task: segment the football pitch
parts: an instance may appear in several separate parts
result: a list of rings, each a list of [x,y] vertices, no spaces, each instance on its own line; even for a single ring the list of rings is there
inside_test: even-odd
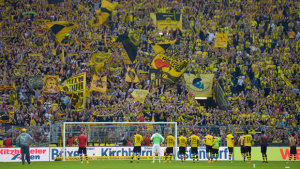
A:
[[[34,162],[29,165],[26,163],[24,166],[20,163],[0,163],[0,169],[18,169],[16,168],[24,169],[28,168],[29,169],[197,169],[206,169],[204,168],[211,169],[240,169],[253,168],[253,163],[255,163],[255,168],[262,169],[266,168],[275,169],[286,169],[284,168],[299,169],[300,167],[300,162],[296,162],[295,164],[286,164],[286,162],[270,162],[266,164],[261,162],[253,162],[249,164],[239,161],[234,161],[233,163],[229,163],[226,161],[220,161],[216,163],[211,164],[206,161],[202,161],[198,163],[194,163],[191,161],[187,161],[186,163],[182,163],[179,161],[172,161],[172,163],[159,163],[157,162],[153,164],[152,161],[143,161],[131,163],[127,160],[121,161],[108,161],[102,160],[104,161],[89,161],[89,164],[82,164],[78,161],[74,161],[60,162],[62,161],[54,162]]]

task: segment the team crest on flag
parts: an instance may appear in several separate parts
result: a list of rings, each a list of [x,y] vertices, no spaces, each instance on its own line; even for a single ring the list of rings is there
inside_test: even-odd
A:
[[[128,33],[123,34],[118,37],[117,41],[122,42],[123,45],[132,63],[134,63],[136,59],[137,53],[137,48],[140,43],[140,37],[142,33],[142,30],[133,30]]]
[[[195,97],[212,97],[212,91],[214,74],[201,74],[197,75],[189,73],[185,73],[184,75],[184,79],[187,87],[189,91],[195,95]]]
[[[136,83],[140,82],[140,81],[134,69],[129,67],[128,66],[127,71],[125,77],[125,81],[128,82]]]

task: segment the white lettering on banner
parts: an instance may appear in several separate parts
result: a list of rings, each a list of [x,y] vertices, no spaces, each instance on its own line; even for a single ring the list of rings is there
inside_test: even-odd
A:
[[[21,160],[21,149],[19,148],[0,148],[0,162],[20,162]],[[34,148],[30,148],[30,157],[31,161],[49,161],[49,148],[47,147],[36,147]]]

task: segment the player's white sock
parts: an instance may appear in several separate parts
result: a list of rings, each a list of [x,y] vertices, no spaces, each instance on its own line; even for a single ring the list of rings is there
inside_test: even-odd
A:
[[[153,162],[155,162],[155,153],[153,156]]]
[[[161,157],[160,154],[158,154],[159,162],[161,161]]]

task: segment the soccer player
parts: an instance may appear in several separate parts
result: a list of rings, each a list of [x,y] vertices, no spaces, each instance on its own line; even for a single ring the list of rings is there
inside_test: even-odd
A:
[[[226,138],[227,145],[229,152],[229,163],[232,163],[232,157],[234,142],[234,136],[233,136],[231,131],[230,131]]]
[[[187,144],[187,138],[182,135],[184,134],[181,134],[181,135],[178,140],[179,140],[179,152],[181,160],[182,163],[186,161],[186,155],[185,155]]]
[[[212,148],[213,142],[212,144],[213,138],[212,134],[211,136],[208,130],[207,134],[204,139],[203,142],[206,146],[206,151],[208,162],[208,163],[212,162],[210,160],[210,158],[212,154]]]
[[[249,134],[248,135],[248,130],[245,131],[244,139],[245,153],[247,157],[248,161],[247,163],[251,163],[251,148],[253,140],[252,136]]]
[[[245,153],[244,140],[244,134],[243,134],[239,137],[238,142],[241,147],[241,154],[244,160],[245,163],[245,156],[246,158]]]
[[[260,139],[261,149],[261,150],[263,161],[263,163],[268,163],[267,158],[267,153],[266,155],[267,150],[267,146],[268,140],[267,136],[263,130],[261,133]]]
[[[135,136],[134,134],[133,141],[134,139],[134,147],[131,160],[130,162],[132,163],[134,158],[134,156],[137,152],[138,154],[138,161],[140,160],[141,148],[141,143],[143,140],[143,138],[140,134],[138,130]]]
[[[164,139],[161,135],[161,134],[158,133],[158,129],[156,129],[156,133],[152,135],[151,139],[153,143],[152,154],[153,152],[153,163],[155,163],[155,156],[157,155],[159,159],[159,164],[161,159],[160,152],[160,145],[163,141],[164,143]]]
[[[199,136],[196,135],[194,131],[192,136],[190,136],[190,138],[191,152],[193,160],[193,163],[195,163],[195,155],[198,163],[199,162],[198,151],[198,144],[200,140]]]
[[[169,156],[169,162],[171,163],[173,152],[174,145],[175,141],[175,137],[173,136],[171,132],[170,132],[166,139],[167,145],[165,160],[165,164]]]
[[[82,154],[84,154],[86,158],[86,162],[88,163],[88,159],[86,147],[87,143],[87,137],[84,135],[82,130],[81,129],[80,134],[75,140],[79,147],[78,153],[80,154],[81,163],[83,164],[83,159]]]
[[[219,149],[220,142],[220,138],[218,137],[217,133],[215,133],[213,139],[212,153],[211,160],[211,164],[213,161],[214,156],[216,160],[215,159],[215,163],[217,162]]]
[[[291,163],[292,156],[294,156],[294,164],[296,160],[297,149],[296,151],[297,139],[295,137],[295,133],[291,133],[291,136],[289,138],[290,151],[289,162],[286,163]]]

